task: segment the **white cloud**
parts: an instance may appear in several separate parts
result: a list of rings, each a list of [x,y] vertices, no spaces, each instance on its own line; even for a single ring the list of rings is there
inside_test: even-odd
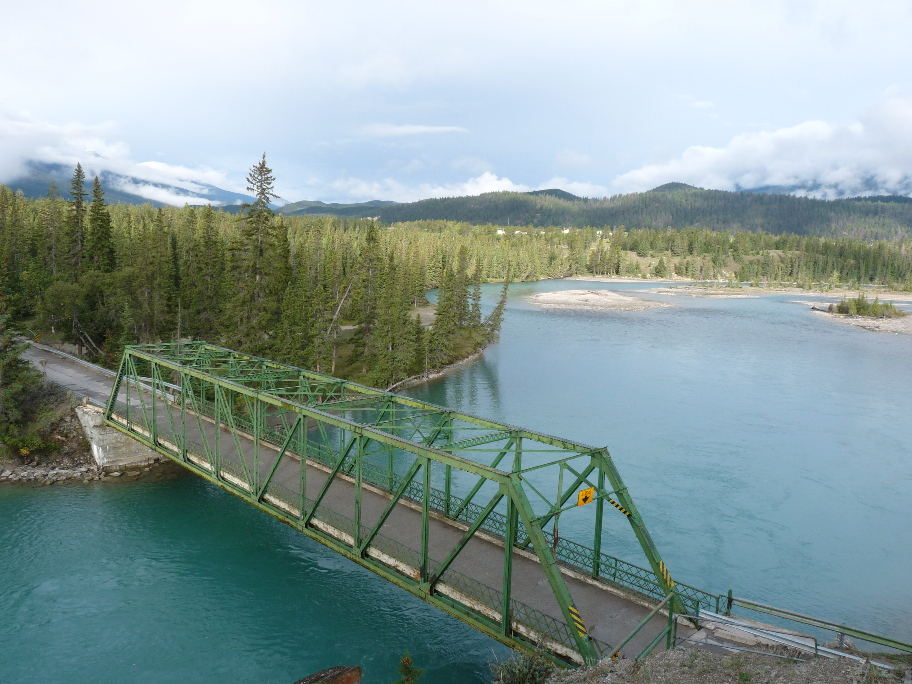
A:
[[[148,184],[137,183],[126,181],[118,181],[116,186],[119,190],[137,195],[146,199],[160,202],[176,206],[182,206],[186,204],[193,206],[204,205],[212,202],[204,197],[196,197],[180,194],[171,189]]]
[[[514,191],[521,192],[531,190],[528,186],[514,183],[507,178],[502,178],[491,172],[485,172],[480,175],[460,183],[437,185],[426,183],[415,186],[409,186],[391,178],[387,178],[381,181],[366,181],[355,178],[344,178],[331,183],[329,190],[335,193],[340,193],[351,201],[360,200],[385,199],[406,202],[435,197],[447,197],[473,195],[499,191]]]
[[[610,194],[609,190],[605,187],[595,183],[580,181],[574,181],[560,177],[555,177],[540,184],[537,189],[561,189],[580,197],[604,197]]]
[[[912,194],[912,96],[890,98],[849,125],[838,125],[820,121],[808,121],[791,127],[737,135],[724,147],[692,146],[676,159],[646,166],[620,175],[612,183],[620,192],[641,191],[669,182],[678,181],[702,187],[731,190],[773,187],[789,189],[796,193],[828,198],[868,194]]]
[[[429,198],[442,197],[474,196],[486,193],[503,191],[526,192],[535,189],[549,189],[558,188],[580,196],[605,196],[609,191],[604,187],[593,183],[574,181],[559,177],[555,177],[540,184],[535,188],[521,183],[516,183],[505,177],[501,177],[490,171],[485,171],[479,175],[459,183],[406,185],[392,178],[387,178],[381,181],[366,181],[355,178],[345,178],[337,180],[316,193],[326,195],[332,195],[343,198],[336,201],[359,201],[381,199],[408,202]]]
[[[417,135],[447,133],[468,133],[469,131],[463,127],[451,126],[409,125],[398,125],[379,123],[375,123],[363,127],[359,130],[361,134],[368,137],[393,137]]]
[[[61,125],[39,120],[27,114],[0,111],[0,182],[7,182],[27,173],[27,162],[32,161],[71,166],[81,163],[89,178],[107,171],[151,183],[171,185],[191,193],[205,194],[209,191],[203,184],[213,185],[225,189],[243,191],[222,172],[205,167],[193,168],[153,161],[137,162],[130,158],[129,146],[123,142],[110,140],[115,128],[113,124],[91,125],[74,122]],[[130,181],[120,181],[117,188],[154,200],[180,205],[186,202],[194,203],[192,199],[154,186]]]

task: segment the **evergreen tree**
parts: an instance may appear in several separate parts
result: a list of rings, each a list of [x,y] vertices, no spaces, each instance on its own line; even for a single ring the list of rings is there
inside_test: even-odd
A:
[[[84,187],[85,175],[80,163],[77,163],[71,182],[70,192],[72,199],[67,227],[69,247],[69,264],[72,278],[78,281],[82,273],[85,243],[85,198],[87,194]]]
[[[264,155],[260,162],[252,167],[248,176],[248,190],[254,193],[256,200],[252,205],[245,205],[246,211],[241,218],[237,236],[230,246],[232,275],[237,291],[227,310],[227,326],[233,329],[232,339],[239,348],[254,353],[266,353],[281,320],[282,300],[289,278],[289,251],[287,227],[283,221],[276,221],[268,202],[278,197],[274,192],[274,178]]]
[[[15,338],[21,334],[12,324],[5,299],[0,296],[0,443],[8,447],[27,450],[30,446],[22,441],[23,433],[28,417],[25,409],[29,397],[41,384],[41,376],[27,360],[21,358],[21,354],[28,348],[29,344],[17,342]]]
[[[224,243],[217,231],[215,212],[207,205],[198,210],[189,240],[190,244],[182,278],[182,304],[186,319],[185,334],[198,339],[215,340],[219,335],[222,312],[225,270]]]
[[[104,193],[97,175],[93,182],[92,199],[88,212],[87,230],[85,237],[85,261],[87,267],[104,273],[109,273],[115,269],[115,253],[112,237],[111,218],[104,201]]]

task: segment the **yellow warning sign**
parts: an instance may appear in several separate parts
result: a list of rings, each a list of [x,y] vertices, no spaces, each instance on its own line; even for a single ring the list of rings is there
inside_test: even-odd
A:
[[[591,488],[584,489],[578,492],[577,502],[577,506],[582,506],[587,504],[593,501],[595,493],[595,487],[589,487]]]

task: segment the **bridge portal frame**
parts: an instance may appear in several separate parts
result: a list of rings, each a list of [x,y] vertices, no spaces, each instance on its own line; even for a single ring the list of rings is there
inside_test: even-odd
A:
[[[652,597],[671,595],[670,611],[693,608],[695,589],[674,583],[607,450],[579,444],[201,342],[127,346],[106,410],[106,422],[201,476],[395,584],[509,646],[526,650],[541,646],[564,661],[593,664],[612,651],[590,637],[559,566],[569,564],[557,555],[569,547],[571,556],[586,547],[559,539],[556,522],[562,513],[577,506],[580,487],[590,488],[596,509],[590,557],[572,564],[600,580],[608,558],[616,579],[620,562],[600,552],[605,501],[626,517],[651,567],[651,574],[627,563],[622,569],[633,579],[621,583]],[[480,602],[449,580],[453,561],[476,534],[501,539],[505,550],[501,594]],[[511,598],[514,550],[536,555],[564,619],[562,623]],[[414,565],[403,563],[375,544],[392,509],[403,502],[422,511],[421,549]],[[334,528],[319,511],[325,495],[337,479],[354,484],[354,519],[345,534],[345,522]],[[428,557],[430,518],[440,516],[463,524],[463,537],[441,563]],[[204,420],[229,433],[240,454],[242,437],[253,440],[252,460],[243,456],[233,461],[221,448],[221,437],[192,446],[187,440],[188,421],[197,421],[202,435]],[[286,455],[300,462],[300,498],[282,497],[273,478]],[[362,526],[362,496],[365,488],[381,489],[390,499],[382,515],[372,526]],[[557,493],[542,493],[527,479],[530,471],[557,467],[560,481]],[[329,473],[315,501],[306,498],[307,465],[320,465]],[[479,478],[464,498],[451,493],[455,473]],[[390,453],[386,487],[375,470],[378,452]],[[404,476],[394,472],[393,452],[414,457]],[[434,469],[443,470],[443,492],[431,486]],[[496,454],[489,466],[475,460],[478,453]],[[512,456],[510,471],[497,467]],[[123,388],[127,401],[117,401]],[[567,474],[572,484],[562,486]]]

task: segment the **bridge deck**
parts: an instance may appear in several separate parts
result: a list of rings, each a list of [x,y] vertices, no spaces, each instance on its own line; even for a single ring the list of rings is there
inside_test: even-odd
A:
[[[257,459],[254,438],[216,425],[211,419],[186,412],[166,401],[158,401],[154,428],[164,452],[180,452],[181,430],[185,447],[195,465],[208,472],[227,490],[237,485],[248,486],[234,474],[258,465],[261,478],[268,477],[280,449],[262,441]],[[594,581],[564,566],[560,571],[591,636],[603,644],[616,645],[650,613],[649,603],[602,581]],[[440,591],[478,611],[496,614],[491,606],[501,594],[504,560],[503,542],[488,535],[474,535],[441,578]],[[417,572],[417,557],[422,535],[422,511],[418,502],[400,500],[383,526],[372,548],[381,552],[374,556],[404,572]],[[305,510],[315,501],[330,474],[327,464],[305,458],[306,468],[295,454],[283,454],[268,488],[266,497],[285,511],[300,515],[301,481],[306,481]],[[512,598],[519,611],[523,605],[563,623],[562,613],[537,557],[529,552],[513,549]],[[49,379],[103,402],[109,396],[115,379],[107,374],[33,347],[26,357],[41,365]],[[329,536],[351,543],[355,513],[355,482],[353,476],[337,476],[328,489],[310,524]],[[429,525],[429,555],[438,565],[461,539],[467,526],[439,515],[431,518]],[[387,506],[392,496],[376,487],[362,487],[362,525],[365,532],[372,528]],[[659,616],[622,649],[623,656],[634,657],[650,643],[667,621]],[[135,391],[129,412],[134,427],[152,430],[151,419],[139,419]],[[201,456],[203,442],[222,455],[218,470]],[[121,388],[115,413],[127,413],[125,391]],[[687,639],[696,630],[679,623],[678,637]],[[568,651],[565,656],[579,661],[579,655]],[[126,420],[118,415],[113,420],[126,424]]]

